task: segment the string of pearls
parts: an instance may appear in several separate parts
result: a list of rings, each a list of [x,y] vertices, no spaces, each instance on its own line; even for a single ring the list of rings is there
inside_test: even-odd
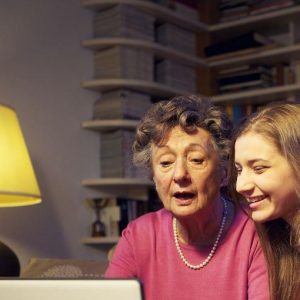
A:
[[[219,241],[221,237],[226,223],[227,217],[227,202],[222,198],[224,206],[224,210],[222,219],[219,231],[217,237],[209,254],[205,260],[201,263],[197,265],[194,265],[189,262],[188,261],[184,256],[184,255],[180,247],[179,242],[177,228],[177,222],[175,217],[173,217],[173,232],[175,244],[178,253],[181,259],[186,266],[194,270],[198,270],[202,268],[207,265],[212,258],[217,248]]]

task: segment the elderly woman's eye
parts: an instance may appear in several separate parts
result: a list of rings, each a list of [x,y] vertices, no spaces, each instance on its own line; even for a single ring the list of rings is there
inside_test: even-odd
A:
[[[192,158],[191,161],[196,164],[202,164],[204,161],[204,159],[198,158]]]
[[[170,165],[172,163],[169,161],[161,161],[160,164],[162,167],[166,167]]]

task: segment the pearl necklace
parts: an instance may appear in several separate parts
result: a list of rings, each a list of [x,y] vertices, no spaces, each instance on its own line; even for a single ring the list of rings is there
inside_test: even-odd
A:
[[[224,209],[223,216],[218,234],[213,246],[209,254],[205,260],[201,263],[197,265],[194,265],[188,262],[188,261],[184,256],[179,244],[178,234],[177,229],[176,219],[177,218],[173,217],[173,232],[175,244],[178,253],[181,259],[186,266],[194,270],[198,270],[202,268],[207,265],[212,258],[215,252],[224,229],[226,223],[227,217],[227,205],[226,201],[222,198],[224,206]]]

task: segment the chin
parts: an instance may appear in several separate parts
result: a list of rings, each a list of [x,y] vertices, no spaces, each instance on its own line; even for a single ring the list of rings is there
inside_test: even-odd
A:
[[[264,212],[254,211],[256,212],[251,212],[250,215],[251,218],[254,222],[259,223],[264,223],[268,221],[270,221],[277,218],[272,215],[272,214]]]
[[[177,217],[189,217],[195,214],[195,210],[190,207],[186,206],[180,206],[182,207],[177,207],[177,208],[172,210],[173,215]]]

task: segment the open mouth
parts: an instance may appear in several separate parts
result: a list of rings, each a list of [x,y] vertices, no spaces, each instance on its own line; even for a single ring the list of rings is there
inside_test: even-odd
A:
[[[174,192],[174,197],[179,200],[190,200],[195,197],[195,193],[189,192],[176,192],[175,194]]]

